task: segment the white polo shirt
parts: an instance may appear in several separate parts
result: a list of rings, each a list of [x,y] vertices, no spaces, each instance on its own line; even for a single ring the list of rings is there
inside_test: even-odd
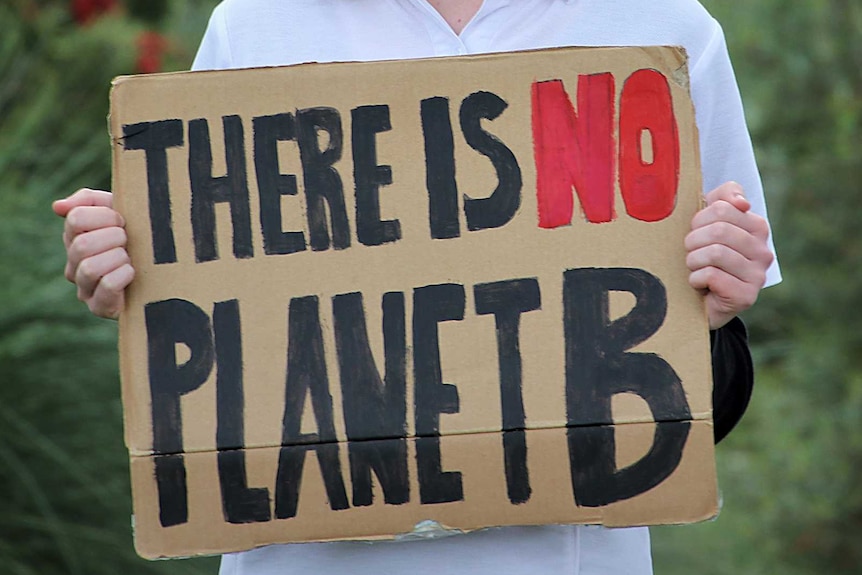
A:
[[[681,45],[688,51],[692,95],[696,111],[705,192],[731,179],[742,184],[754,212],[766,217],[766,207],[737,88],[720,25],[694,0],[487,0],[458,36],[426,0],[226,0],[215,9],[194,64],[194,70],[283,65],[306,62],[359,61],[430,57],[568,46],[610,46]],[[547,526],[502,528],[428,541],[368,543],[352,542],[276,545],[223,557],[221,575],[341,575],[525,575],[529,574],[616,575],[647,575],[652,573],[648,531],[644,528],[610,530],[599,527]],[[777,262],[768,271],[767,286],[781,281]]]

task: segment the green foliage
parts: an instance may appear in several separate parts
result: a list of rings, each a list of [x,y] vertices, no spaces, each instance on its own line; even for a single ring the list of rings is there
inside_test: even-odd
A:
[[[134,40],[144,28],[118,11],[79,28],[71,21],[65,3],[0,3],[0,21],[4,22],[0,43],[0,269],[0,409],[0,565],[0,571],[17,575],[127,573],[215,573],[214,560],[148,564],[135,555],[131,541],[128,460],[122,437],[122,419],[117,372],[115,323],[96,319],[75,299],[74,288],[63,279],[62,221],[51,213],[50,202],[84,185],[103,187],[110,184],[110,151],[106,125],[107,93],[113,75],[133,72],[137,48]],[[190,7],[173,15],[178,27],[189,27]],[[197,36],[211,6],[197,8]],[[186,67],[191,50],[185,50]]]
[[[766,291],[748,317],[759,368],[755,398],[746,419],[719,450],[720,477],[727,505],[717,523],[682,529],[655,530],[657,572],[673,574],[678,572],[727,573],[846,574],[862,572],[862,489],[859,482],[862,457],[862,326],[862,228],[859,224],[862,134],[862,5],[852,0],[807,0],[791,3],[775,0],[747,3],[713,0],[705,4],[724,25],[742,89],[770,205],[770,214],[785,281]]]
[[[127,0],[126,4],[132,16],[140,19],[146,22],[157,25],[164,20],[169,8],[167,0]]]

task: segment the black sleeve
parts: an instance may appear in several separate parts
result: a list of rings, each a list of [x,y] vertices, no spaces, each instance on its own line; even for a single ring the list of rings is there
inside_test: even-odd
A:
[[[749,348],[747,331],[741,319],[735,318],[724,326],[710,333],[713,376],[713,410],[715,443],[721,441],[741,419],[748,405],[752,393],[754,382],[753,365]]]

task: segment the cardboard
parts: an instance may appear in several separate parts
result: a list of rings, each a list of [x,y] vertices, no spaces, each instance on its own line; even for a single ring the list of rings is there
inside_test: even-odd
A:
[[[279,542],[398,538],[422,525],[464,531],[511,524],[586,523],[615,526],[691,522],[716,515],[709,339],[702,297],[687,285],[683,238],[702,199],[697,142],[684,53],[680,49],[652,47],[554,50],[417,61],[333,64],[117,78],[111,110],[116,207],[127,219],[128,247],[137,272],[119,322],[126,441],[131,457],[136,547],[147,558],[236,551]]]

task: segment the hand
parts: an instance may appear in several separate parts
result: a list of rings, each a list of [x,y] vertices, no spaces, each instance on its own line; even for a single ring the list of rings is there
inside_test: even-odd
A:
[[[685,239],[686,263],[691,272],[689,282],[691,286],[705,293],[710,329],[717,329],[754,304],[766,280],[766,272],[774,257],[768,246],[769,229],[766,220],[750,211],[750,204],[743,194],[742,188],[734,182],[728,182],[706,194],[707,207],[697,213],[692,220],[692,229]]]
[[[77,286],[77,298],[88,305],[91,312],[100,317],[117,318],[124,305],[124,291],[134,278],[134,271],[125,247],[127,239],[122,216],[112,208],[112,193],[84,188],[79,190],[67,198],[55,201],[52,206],[55,213],[65,219],[63,239],[67,255],[65,277]]]

